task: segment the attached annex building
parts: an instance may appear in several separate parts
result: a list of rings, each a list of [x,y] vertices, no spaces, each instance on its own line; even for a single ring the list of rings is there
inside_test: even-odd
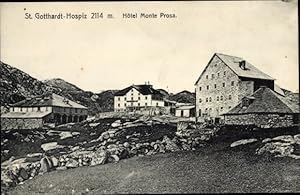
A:
[[[300,120],[299,98],[297,97],[293,98],[282,95],[266,87],[262,87],[249,96],[244,97],[240,103],[226,113],[223,114],[225,119],[225,124],[232,125],[253,125],[257,126],[261,128],[268,128],[287,127],[295,125],[299,125]]]
[[[156,107],[164,107],[164,103],[163,96],[158,90],[154,89],[152,85],[148,84],[143,84],[145,85],[132,85],[115,93],[114,98],[114,111],[118,112],[119,111],[126,111],[143,110],[150,109]]]
[[[30,98],[26,98],[26,99],[15,104],[11,105],[9,112],[1,115],[1,129],[32,129],[41,127],[45,124],[52,124],[56,125],[61,124],[73,122],[78,122],[82,121],[86,119],[88,114],[88,108],[75,102],[53,93],[48,93],[43,95]]]
[[[207,119],[215,122],[219,122],[220,116],[221,114],[225,113],[239,103],[243,97],[250,95],[261,86],[266,86],[273,90],[274,90],[274,79],[268,75],[259,70],[254,66],[242,58],[218,53],[215,53],[212,57],[195,83],[196,99],[196,116],[198,121],[201,122]]]

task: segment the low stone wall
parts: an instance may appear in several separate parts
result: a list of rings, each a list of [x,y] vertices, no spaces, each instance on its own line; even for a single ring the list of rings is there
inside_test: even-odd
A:
[[[1,118],[1,130],[16,129],[32,129],[39,128],[43,126],[43,120],[41,119],[19,119],[5,118]]]
[[[230,125],[255,125],[261,128],[270,128],[285,127],[292,126],[293,124],[293,116],[289,114],[280,115],[278,114],[245,114],[243,115],[226,115],[225,118],[225,124]]]

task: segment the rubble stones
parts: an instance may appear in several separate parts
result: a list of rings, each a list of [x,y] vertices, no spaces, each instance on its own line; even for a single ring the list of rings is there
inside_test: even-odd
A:
[[[163,141],[165,144],[166,142],[166,150],[173,152],[179,151],[180,149],[171,139],[166,136],[164,136]]]
[[[66,164],[65,166],[68,168],[75,168],[79,166],[79,165],[78,161],[74,160],[75,159],[70,159]]]

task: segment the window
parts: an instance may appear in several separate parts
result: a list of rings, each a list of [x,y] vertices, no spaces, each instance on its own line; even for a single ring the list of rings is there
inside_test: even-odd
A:
[[[206,75],[206,79],[208,79],[208,75]]]
[[[140,93],[137,94],[140,95]]]
[[[217,96],[217,101],[219,101],[219,96]]]
[[[224,76],[226,76],[226,71],[224,71]]]
[[[205,112],[207,112],[208,108],[205,108]]]
[[[199,109],[199,116],[201,116],[201,109]]]
[[[231,100],[232,98],[230,94],[228,99]]]
[[[12,111],[14,112],[14,107],[12,107]]]
[[[118,104],[118,107],[120,107],[120,104]]]
[[[21,113],[22,111],[22,106],[20,109]]]
[[[64,108],[64,112],[66,112],[66,108]]]
[[[131,93],[131,96],[133,96],[133,93]]]
[[[230,109],[231,109],[231,106],[227,107]]]
[[[131,97],[131,100],[133,100],[133,97]]]
[[[160,104],[157,102],[156,105],[157,106]]]
[[[145,100],[147,100],[147,96],[145,96]]]
[[[212,80],[214,78],[214,74],[212,74]]]
[[[213,101],[212,100],[211,96],[210,98],[209,96],[209,102]]]
[[[199,87],[199,91],[201,91],[201,87]]]
[[[131,106],[133,106],[133,102],[131,102]]]
[[[199,103],[203,102],[202,101],[201,97],[199,100]]]
[[[222,101],[223,100],[223,96],[220,96],[220,100]]]
[[[140,97],[138,97],[138,100],[140,100]]]
[[[77,108],[75,108],[75,113],[77,113]]]
[[[127,99],[125,96],[124,98],[125,102]]]
[[[40,111],[41,110],[40,107],[37,107],[37,110]]]
[[[145,106],[147,106],[147,103],[145,103]]]
[[[140,106],[140,103],[138,103],[138,106]]]
[[[207,86],[207,90],[209,90],[209,86]]]
[[[223,108],[223,107],[221,107],[220,109],[222,112]]]
[[[124,107],[126,107],[126,103],[124,103]]]
[[[217,73],[218,77],[220,76],[220,73]]]
[[[234,86],[234,81],[231,81],[231,86]]]
[[[217,86],[218,85],[214,84],[214,88],[217,88]]]
[[[223,83],[223,87],[225,87],[225,83]]]
[[[134,92],[133,88],[131,91],[132,92]]]
[[[206,102],[208,102],[208,98],[206,98]]]
[[[120,97],[118,97],[118,101],[120,101]]]

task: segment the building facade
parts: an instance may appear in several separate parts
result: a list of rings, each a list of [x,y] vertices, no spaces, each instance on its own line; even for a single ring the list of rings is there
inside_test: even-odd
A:
[[[63,97],[53,93],[51,93],[31,98],[27,98],[24,100],[10,106],[9,112],[1,115],[1,129],[30,129],[42,127],[45,124],[51,124],[56,125],[68,123],[73,122],[80,122],[86,119],[88,111],[86,107],[79,104]]]
[[[272,89],[274,89],[274,79],[256,68],[248,62],[239,57],[231,56],[223,54],[215,53],[199,77],[195,84],[196,98],[196,113],[197,121],[201,122],[207,119],[215,122],[219,122],[221,114],[225,113],[232,108],[237,105],[242,98],[253,93],[256,90],[262,85],[267,86]]]
[[[162,108],[164,107],[164,103],[163,96],[160,92],[154,89],[152,85],[146,84],[144,85],[133,85],[117,92],[114,96],[114,111],[118,112],[119,111],[127,111],[142,110],[154,108]]]

